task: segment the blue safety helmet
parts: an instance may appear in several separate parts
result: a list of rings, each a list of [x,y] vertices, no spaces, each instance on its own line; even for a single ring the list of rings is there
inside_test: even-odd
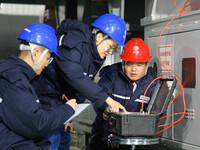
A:
[[[58,44],[56,35],[55,34],[55,30],[50,26],[46,24],[42,23],[34,23],[25,28],[22,32],[17,38],[21,40],[26,40],[24,41],[30,42],[36,44],[38,44],[47,48],[52,52],[52,57],[60,57],[60,56],[57,52],[57,48]]]
[[[126,24],[124,20],[118,16],[113,14],[105,14],[101,16],[96,20],[92,23],[92,26],[101,30],[104,32],[120,45],[124,47],[127,47],[124,44],[126,36]]]

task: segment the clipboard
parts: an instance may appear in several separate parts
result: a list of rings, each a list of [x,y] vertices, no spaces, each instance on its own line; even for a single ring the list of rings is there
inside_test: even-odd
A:
[[[92,106],[92,103],[84,103],[80,104],[77,104],[76,108],[75,109],[75,113],[66,121],[63,123],[65,124],[69,122],[79,115],[86,110],[91,106]]]

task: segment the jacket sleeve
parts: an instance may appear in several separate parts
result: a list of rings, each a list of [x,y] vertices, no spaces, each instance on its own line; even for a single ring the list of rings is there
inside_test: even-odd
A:
[[[114,82],[113,84],[112,77],[108,75],[111,75],[104,70],[106,69],[107,71],[107,67],[104,67],[100,72],[100,77],[101,77],[98,82],[98,83],[111,98],[113,98],[113,95],[112,97]],[[104,109],[108,106],[105,102],[98,110],[100,113],[103,113]]]
[[[36,142],[35,140],[30,140],[26,139],[21,136],[20,136],[8,128],[4,123],[0,122],[0,138],[1,136],[0,144],[1,150],[15,149],[16,150],[47,150],[50,144],[51,144],[48,140],[42,139],[42,142],[41,140]]]
[[[57,66],[59,70],[60,74],[68,84],[69,84],[77,91],[82,95],[88,99],[92,102],[94,102],[97,107],[102,105],[104,103],[108,96],[103,90],[100,86],[87,76],[85,75],[82,67],[80,63],[81,55],[80,51],[79,51],[76,49],[67,49],[65,48],[62,53],[62,57],[61,58],[56,60]]]
[[[14,84],[13,84],[9,87],[5,91],[2,102],[1,107],[2,120],[11,130],[20,135],[24,137],[29,139],[44,135],[45,134],[53,131],[57,129],[70,117],[74,114],[74,111],[71,106],[65,104],[52,107],[48,109],[42,109],[41,105],[34,91],[34,90],[28,82],[25,83],[18,81]]]
[[[112,91],[114,83],[112,81],[109,77],[108,75],[103,75],[102,77],[101,75],[100,81],[99,79],[98,83],[111,98],[112,96],[112,92],[114,91]]]

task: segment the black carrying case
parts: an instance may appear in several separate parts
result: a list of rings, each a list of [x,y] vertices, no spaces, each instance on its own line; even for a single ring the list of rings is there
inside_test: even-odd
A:
[[[158,123],[158,118],[162,117],[167,108],[168,105],[173,96],[173,93],[177,82],[175,78],[160,78],[162,79],[158,79],[158,81],[156,85],[155,90],[148,105],[147,110],[145,113],[135,112],[130,112],[126,113],[122,112],[115,114],[117,113],[112,113],[109,122],[111,128],[111,132],[114,134],[121,136],[155,136],[156,131]]]

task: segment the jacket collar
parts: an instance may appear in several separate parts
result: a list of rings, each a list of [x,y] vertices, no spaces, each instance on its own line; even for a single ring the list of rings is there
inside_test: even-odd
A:
[[[101,58],[98,52],[95,38],[95,36],[93,33],[92,38],[92,51],[91,49],[93,57],[95,58],[95,62],[100,63],[98,64],[103,64],[104,60],[105,62],[105,58],[103,59]]]

